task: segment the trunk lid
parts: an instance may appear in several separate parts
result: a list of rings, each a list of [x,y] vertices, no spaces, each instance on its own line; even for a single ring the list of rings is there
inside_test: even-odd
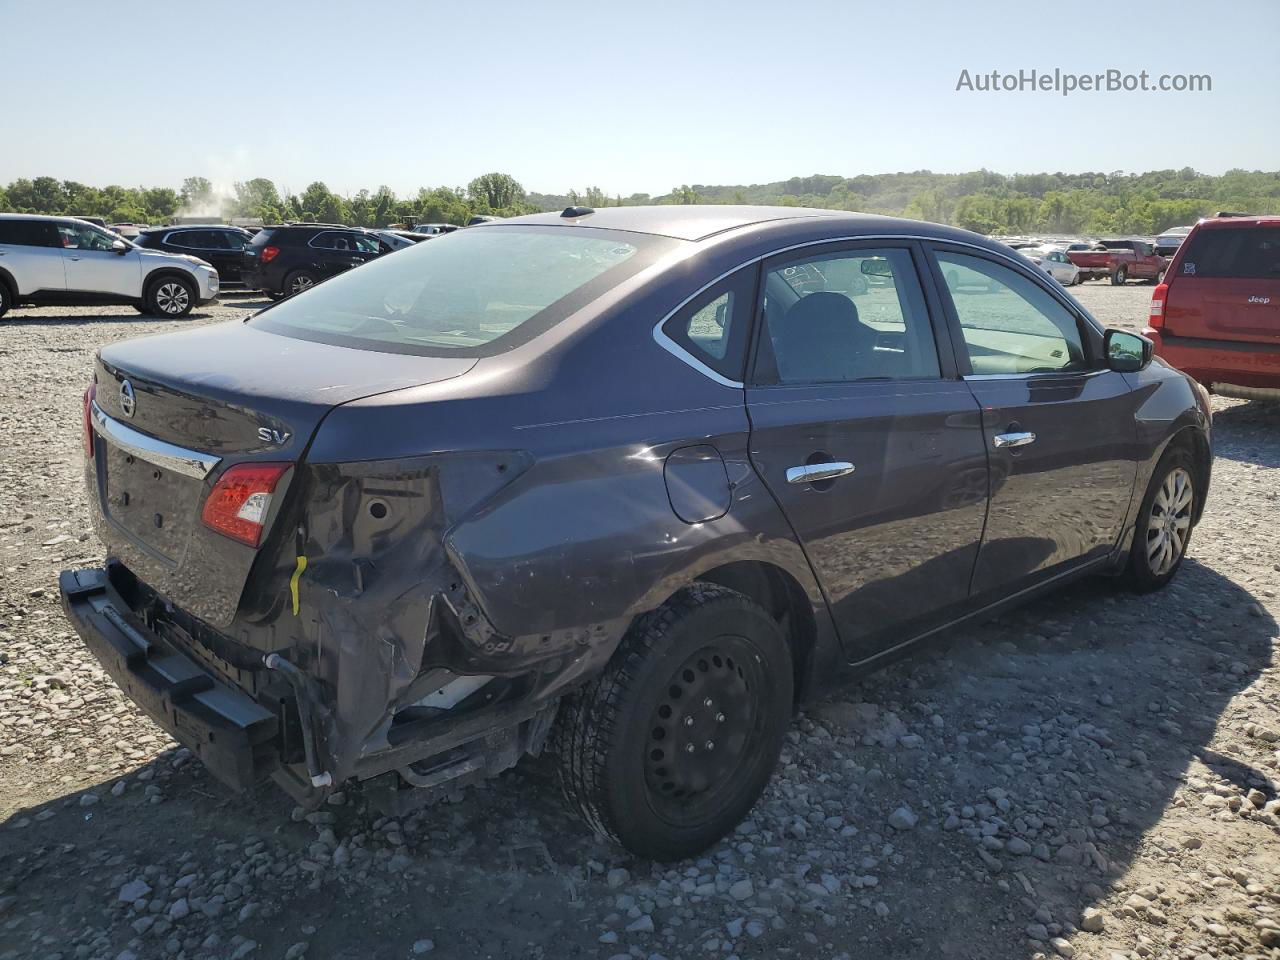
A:
[[[262,547],[255,549],[217,533],[201,524],[201,510],[215,481],[231,465],[249,462],[300,462],[318,425],[331,409],[355,399],[459,376],[474,366],[474,358],[440,358],[381,353],[299,340],[234,323],[113,344],[102,349],[95,368],[95,402],[100,410],[91,479],[102,520],[99,531],[111,555],[120,557],[135,574],[173,602],[219,626],[231,622],[256,555],[273,542],[271,525],[287,496],[292,470],[273,495]],[[183,462],[184,453],[198,454],[205,463]]]

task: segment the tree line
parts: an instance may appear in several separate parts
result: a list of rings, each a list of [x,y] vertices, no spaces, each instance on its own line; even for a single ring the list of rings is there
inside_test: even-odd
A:
[[[484,174],[462,187],[421,188],[413,195],[400,196],[384,185],[343,197],[318,180],[299,193],[282,190],[267,178],[254,178],[221,190],[205,177],[188,177],[178,190],[166,187],[96,187],[51,177],[19,178],[0,188],[0,211],[101,217],[111,222],[163,224],[180,215],[259,218],[266,222],[307,220],[375,227],[408,222],[465,223],[475,215],[512,216],[580,204],[595,207],[647,204],[736,203],[830,208],[906,217],[956,225],[985,234],[1051,233],[1089,235],[1127,234],[1150,235],[1224,209],[1261,213],[1280,211],[1280,172],[1231,170],[1218,177],[1185,168],[1144,173],[1047,173],[1004,175],[985,170],[956,174],[937,174],[927,170],[851,177],[817,175],[754,185],[682,185],[665,194],[612,195],[594,186],[559,194],[531,193],[507,173]]]

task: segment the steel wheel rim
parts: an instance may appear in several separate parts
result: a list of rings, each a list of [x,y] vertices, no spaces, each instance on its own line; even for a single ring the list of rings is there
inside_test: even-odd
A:
[[[170,282],[161,285],[157,290],[156,301],[161,311],[167,314],[177,314],[183,312],[188,306],[190,302],[190,297],[185,287],[177,282]]]
[[[294,295],[304,292],[313,286],[314,284],[311,278],[306,276],[299,276],[294,278],[291,284],[291,291]]]
[[[742,781],[754,753],[758,750],[766,719],[759,697],[765,686],[760,662],[742,638],[722,637],[696,651],[673,673],[649,719],[649,732],[644,745],[644,777],[651,808],[663,819],[676,825],[694,825],[723,808]]]
[[[1183,556],[1189,534],[1194,498],[1194,488],[1191,476],[1185,468],[1179,467],[1167,473],[1152,502],[1146,534],[1146,557],[1149,569],[1157,577],[1167,574]]]

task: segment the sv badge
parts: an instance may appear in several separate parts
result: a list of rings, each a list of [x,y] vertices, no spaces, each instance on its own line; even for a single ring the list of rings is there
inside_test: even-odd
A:
[[[286,431],[281,431],[266,427],[260,427],[257,431],[257,436],[262,442],[283,445],[289,440],[292,434]]]

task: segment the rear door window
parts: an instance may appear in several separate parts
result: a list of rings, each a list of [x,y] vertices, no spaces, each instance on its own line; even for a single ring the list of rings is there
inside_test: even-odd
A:
[[[45,221],[35,221],[0,219],[0,244],[49,247],[59,246],[58,235],[52,223]]]
[[[1188,276],[1220,278],[1280,279],[1280,227],[1255,227],[1251,228],[1216,228],[1199,230],[1191,240],[1183,258],[1180,275]]]
[[[886,380],[931,379],[940,377],[939,359],[925,302],[910,251],[904,248],[860,248],[816,256],[810,255],[768,263],[763,280],[764,331],[757,356],[755,376],[758,383],[807,384]]]

